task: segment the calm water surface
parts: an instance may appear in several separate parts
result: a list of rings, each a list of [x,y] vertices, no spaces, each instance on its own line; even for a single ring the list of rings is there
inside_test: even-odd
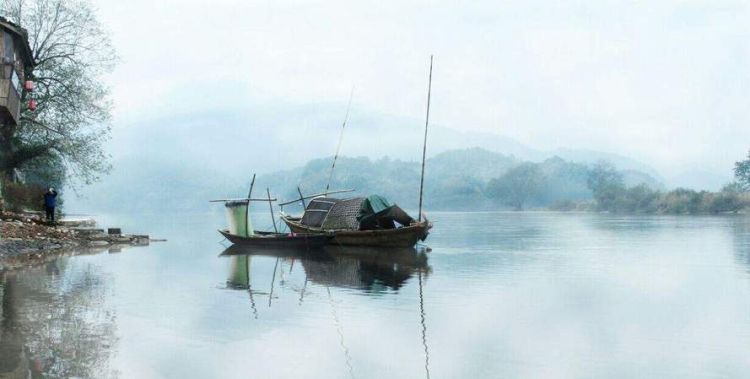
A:
[[[150,247],[68,258],[22,271],[0,273],[2,320],[0,327],[0,377],[24,377],[30,371],[47,373],[50,377],[203,378],[520,378],[747,377],[750,367],[750,217],[654,217],[542,213],[432,213],[436,226],[428,240],[433,252],[394,251],[384,256],[357,249],[337,250],[315,255],[277,254],[218,256],[226,250],[215,230],[224,224],[222,213],[109,218],[108,224],[170,240]]]

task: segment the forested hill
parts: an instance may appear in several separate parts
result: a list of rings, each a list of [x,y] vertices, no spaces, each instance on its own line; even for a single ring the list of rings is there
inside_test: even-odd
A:
[[[432,210],[481,210],[513,208],[498,188],[507,179],[504,175],[514,168],[516,173],[533,167],[532,171],[539,176],[538,189],[524,201],[524,208],[547,207],[560,200],[586,200],[593,196],[586,183],[591,165],[575,163],[555,157],[536,163],[525,162],[514,157],[478,148],[445,151],[426,160],[425,208]],[[144,162],[137,157],[133,157],[116,165],[114,173],[86,191],[84,199],[72,199],[71,209],[77,211],[104,212],[121,210],[144,211],[204,209],[208,206],[207,200],[214,198],[246,196],[253,169],[250,165],[245,173],[227,174],[200,167],[187,161],[162,161],[157,165]],[[355,195],[380,194],[407,208],[417,208],[420,176],[420,162],[385,158],[374,160],[364,157],[339,157],[331,185],[332,189],[355,188]],[[255,191],[256,196],[269,187],[272,195],[281,199],[293,199],[297,197],[297,185],[306,194],[321,192],[325,189],[330,171],[332,156],[313,160],[301,167],[257,176]],[[638,171],[621,171],[628,185],[646,184],[654,188],[662,187],[653,177]]]
[[[491,184],[497,185],[512,168],[534,167],[538,171],[539,187],[527,200],[525,205],[529,207],[546,207],[562,200],[588,200],[593,195],[586,185],[591,166],[566,161],[556,156],[539,163],[524,162],[513,157],[479,148],[445,151],[427,160],[426,169],[424,201],[426,208],[436,210],[471,210],[504,209],[509,207],[506,200]],[[418,203],[420,172],[420,163],[385,158],[377,160],[362,158],[339,157],[331,184],[332,189],[357,189],[359,194],[378,193],[407,208],[416,208]],[[257,181],[262,187],[269,186],[282,199],[292,199],[297,197],[297,184],[305,194],[321,192],[325,188],[330,171],[332,157],[311,160],[303,167],[260,176]],[[621,171],[627,185],[632,186],[643,183],[655,189],[661,188],[661,184],[648,174],[632,170]],[[237,194],[242,193],[245,188],[237,188]]]
[[[484,188],[489,180],[500,175],[519,163],[515,158],[481,149],[470,149],[449,151],[428,159],[426,165],[425,192],[425,204],[430,207],[445,209],[478,209],[488,205],[484,195]],[[375,193],[383,195],[405,207],[417,207],[418,197],[421,166],[419,162],[412,162],[383,158],[375,161],[364,157],[357,158],[339,157],[331,183],[331,188],[339,189],[352,188],[363,194]],[[331,167],[332,157],[311,160],[303,167],[259,177],[259,181],[277,189],[277,193],[283,198],[294,198],[296,193],[296,184],[299,184],[304,193],[315,193],[325,189]]]

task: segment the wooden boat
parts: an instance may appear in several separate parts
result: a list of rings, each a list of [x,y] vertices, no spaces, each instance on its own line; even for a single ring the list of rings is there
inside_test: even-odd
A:
[[[254,174],[247,198],[239,199],[227,199],[211,200],[211,202],[223,202],[225,206],[229,223],[229,228],[218,232],[233,244],[254,248],[289,249],[311,249],[323,247],[333,235],[326,233],[279,233],[274,222],[274,232],[254,230],[249,215],[249,207],[251,202],[268,202],[272,220],[274,220],[272,202],[277,201],[269,195],[271,190],[267,189],[267,199],[251,198],[255,180]]]
[[[330,225],[330,216],[325,216],[327,221],[316,226],[304,222],[305,217],[292,217],[282,213],[281,218],[293,233],[322,234],[334,235],[328,242],[332,245],[355,246],[405,247],[412,247],[420,240],[425,240],[433,223],[427,220],[420,222],[405,222],[402,227],[375,228],[362,230],[352,225]],[[317,211],[309,205],[305,212]],[[341,217],[350,219],[352,217]]]
[[[295,233],[300,233],[332,235],[328,243],[333,245],[356,246],[407,247],[413,247],[423,237],[433,225],[428,221],[398,228],[390,229],[360,230],[325,230],[320,228],[310,227],[300,223],[300,218],[285,216],[280,217],[290,229]]]
[[[251,247],[274,248],[284,248],[306,249],[319,248],[325,245],[333,236],[329,234],[324,234],[294,233],[290,234],[258,231],[254,231],[254,234],[248,237],[230,233],[229,230],[219,230],[219,233],[223,235],[228,240],[234,244]]]

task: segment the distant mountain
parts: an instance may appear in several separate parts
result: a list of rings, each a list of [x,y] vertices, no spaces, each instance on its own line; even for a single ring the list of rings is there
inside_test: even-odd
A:
[[[515,158],[477,148],[443,152],[429,159],[426,164],[425,195],[425,205],[442,209],[481,209],[489,204],[483,193],[485,184],[490,179],[500,175],[519,162]],[[355,158],[339,157],[331,183],[332,188],[343,189],[354,188],[361,194],[377,193],[385,196],[405,207],[417,208],[419,183],[421,166],[419,162],[385,158],[374,161],[364,157]],[[283,198],[297,198],[297,183],[305,194],[320,192],[326,188],[332,157],[313,160],[300,169],[288,170],[261,176],[258,180],[277,189]]]
[[[132,212],[133,214],[158,211],[174,211],[206,209],[208,200],[237,194],[231,191],[244,181],[222,173],[193,165],[190,161],[173,158],[154,160],[146,156],[133,155],[115,162],[114,171],[103,180],[79,191],[81,196],[77,196],[71,191],[64,191],[65,207],[66,211],[76,213]]]
[[[149,156],[156,162],[177,157],[207,170],[220,171],[229,175],[247,175],[249,171],[267,173],[305,165],[311,157],[331,156],[335,151],[341,128],[342,109],[333,103],[266,107],[250,105],[242,109],[230,109],[188,113],[164,119],[151,119],[121,123],[115,126],[111,148],[115,158],[124,158],[132,154],[131,149],[136,146],[140,156]],[[460,125],[452,128],[434,124],[430,129],[427,153],[430,158],[444,152],[475,147],[502,154],[515,159],[539,162],[555,155],[569,161],[589,164],[601,160],[609,161],[620,169],[638,170],[663,181],[658,173],[647,165],[627,157],[593,150],[563,149],[548,151],[531,148],[509,137],[494,133],[461,130]],[[385,157],[407,161],[421,160],[424,120],[374,113],[359,113],[354,108],[343,138],[341,155],[353,157],[363,156],[375,159]]]
[[[619,169],[624,170],[639,171],[659,180],[664,181],[659,173],[651,167],[634,159],[616,154],[586,149],[558,149],[553,151],[553,154],[569,161],[574,162],[588,164],[593,164],[599,161],[607,161]]]
[[[282,198],[292,198],[299,183],[306,194],[324,189],[332,156],[338,142],[343,109],[334,104],[310,104],[303,106],[249,106],[243,109],[230,109],[188,113],[167,118],[133,121],[116,125],[110,147],[115,170],[100,183],[82,190],[85,199],[66,199],[67,209],[100,210],[115,207],[142,210],[208,207],[206,200],[214,197],[243,196],[252,173],[258,173],[258,189],[269,187]],[[498,134],[459,130],[435,125],[430,128],[425,196],[428,205],[441,209],[483,209],[495,207],[483,194],[487,182],[523,161],[542,163],[553,155],[569,163],[590,164],[599,160],[607,160],[623,171],[627,184],[645,182],[658,189],[663,181],[652,168],[626,157],[589,150],[560,149],[553,153],[530,148],[513,139]],[[408,207],[416,207],[424,121],[375,113],[358,113],[354,108],[344,136],[333,185],[337,187],[353,187],[366,192],[378,192],[396,199]],[[577,181],[570,189],[576,196],[587,196]]]

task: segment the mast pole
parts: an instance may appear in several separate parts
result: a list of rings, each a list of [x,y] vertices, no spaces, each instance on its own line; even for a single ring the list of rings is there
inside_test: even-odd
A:
[[[249,209],[251,201],[249,200],[248,200],[246,208],[246,236],[250,236],[249,225]],[[256,175],[254,172],[251,182],[251,185],[248,194],[247,198],[250,199],[253,197],[251,197],[255,181]]]
[[[419,200],[418,221],[421,222],[422,220],[422,212],[423,194],[424,180],[425,164],[426,154],[427,136],[429,120],[429,116],[431,95],[431,86],[433,63],[433,57],[431,54],[430,59],[430,65],[428,85],[427,107],[426,114],[425,131],[424,135],[423,150],[422,161],[421,174],[420,185]]]
[[[278,233],[278,230],[276,226],[274,213],[273,211],[272,200],[270,194],[270,190],[271,189],[267,188],[267,192],[269,205],[270,213],[272,218],[272,222],[274,229],[275,232]]]
[[[348,120],[350,108],[353,96],[354,91],[354,87],[352,87],[346,111],[345,118],[343,122],[336,150],[329,175],[328,181],[326,186],[325,193],[327,195],[337,159],[340,149],[343,138],[344,129]]]
[[[299,195],[300,195],[300,199],[302,203],[303,207],[303,210],[307,209],[306,208],[306,203],[303,195],[301,190],[299,186],[297,186],[297,190]]]

